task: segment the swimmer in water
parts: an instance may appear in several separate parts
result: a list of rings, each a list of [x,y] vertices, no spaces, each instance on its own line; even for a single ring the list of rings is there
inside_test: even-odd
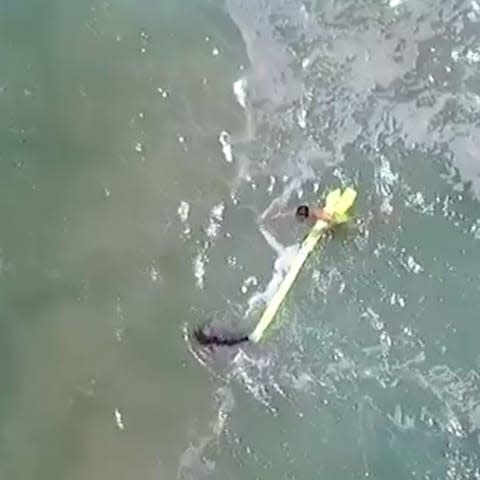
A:
[[[193,331],[193,336],[200,345],[207,347],[228,347],[248,342],[250,341],[249,336],[244,334],[233,334],[230,332],[208,326],[197,328]],[[294,212],[295,218],[301,222],[307,222],[313,225],[320,219],[330,226],[334,225],[335,221],[332,215],[328,214],[322,207],[310,207],[306,205],[300,205]],[[276,214],[272,219],[292,215],[293,211]]]
[[[305,205],[301,205],[297,207],[294,213],[297,220],[301,222],[307,222],[313,225],[319,220],[323,221],[331,226],[335,223],[333,216],[326,212],[324,208],[320,207],[311,206]],[[273,220],[283,217],[292,215],[293,212],[282,212],[284,213],[279,213],[270,218]]]
[[[302,222],[309,221],[314,224],[316,221],[321,220],[330,225],[333,225],[334,221],[333,216],[326,212],[323,208],[319,207],[310,207],[306,205],[300,205],[295,212],[295,217]]]

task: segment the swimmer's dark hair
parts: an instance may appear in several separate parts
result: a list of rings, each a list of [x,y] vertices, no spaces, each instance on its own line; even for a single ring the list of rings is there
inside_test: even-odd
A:
[[[249,341],[249,336],[242,334],[235,334],[224,332],[215,331],[212,327],[205,327],[201,328],[198,328],[193,331],[193,335],[199,344],[203,346],[232,346]]]
[[[306,205],[300,205],[297,209],[295,215],[298,221],[305,221],[309,216],[309,207]]]

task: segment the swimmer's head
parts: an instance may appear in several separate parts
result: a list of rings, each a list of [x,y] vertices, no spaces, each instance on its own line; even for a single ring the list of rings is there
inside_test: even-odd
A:
[[[306,205],[302,205],[297,208],[295,216],[296,216],[297,220],[302,221],[302,222],[309,218],[309,207]]]

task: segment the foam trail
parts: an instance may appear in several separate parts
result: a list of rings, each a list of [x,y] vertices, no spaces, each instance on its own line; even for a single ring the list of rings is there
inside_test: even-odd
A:
[[[234,82],[233,85],[233,91],[237,100],[238,103],[245,109],[246,109],[247,103],[247,78],[245,77],[241,77],[241,78]]]
[[[235,400],[232,392],[230,388],[221,386],[215,392],[215,402],[217,406],[216,416],[215,420],[211,423],[209,431],[206,435],[201,436],[196,443],[191,443],[183,452],[180,457],[177,472],[177,480],[192,480],[197,479],[202,476],[207,476],[211,474],[215,468],[216,462],[206,456],[205,452],[209,444],[217,440],[223,432],[225,428],[232,410],[235,404]]]
[[[260,231],[264,237],[269,246],[275,251],[277,255],[281,255],[284,250],[288,247],[286,246],[281,244],[275,236],[265,228],[261,226],[260,227]]]
[[[279,287],[299,249],[299,245],[284,246],[269,232],[260,226],[260,230],[270,247],[276,252],[277,256],[275,260],[272,276],[265,289],[254,293],[249,300],[246,316],[250,315],[255,308],[261,303],[266,304],[273,296]]]

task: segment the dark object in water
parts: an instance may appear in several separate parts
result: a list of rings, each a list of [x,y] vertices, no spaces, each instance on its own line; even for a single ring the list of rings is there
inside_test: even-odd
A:
[[[297,219],[301,221],[305,221],[309,217],[310,213],[309,208],[307,205],[300,205],[297,209],[295,214]]]
[[[232,346],[249,341],[249,335],[240,334],[235,334],[224,332],[220,332],[216,331],[211,327],[205,327],[203,328],[198,328],[193,331],[193,335],[200,345],[207,346]]]

